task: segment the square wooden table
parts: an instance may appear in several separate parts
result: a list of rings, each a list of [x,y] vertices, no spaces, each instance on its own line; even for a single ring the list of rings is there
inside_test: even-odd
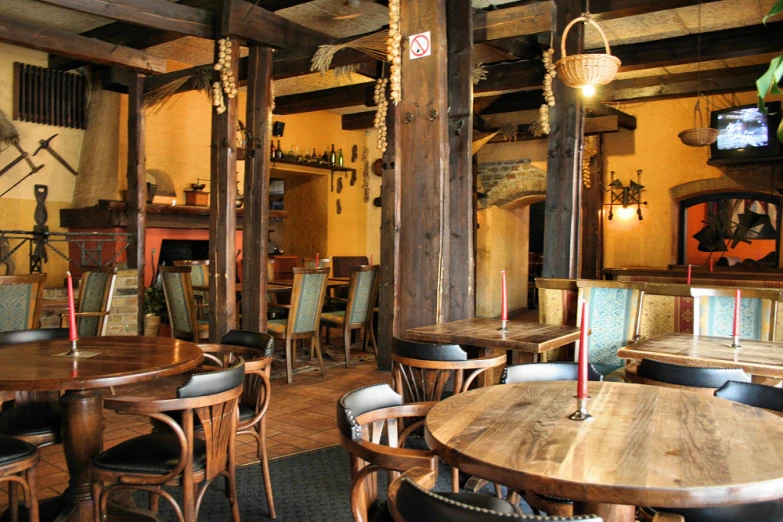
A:
[[[495,349],[512,350],[512,364],[538,362],[540,353],[577,341],[580,333],[579,328],[571,326],[552,325],[529,322],[507,321],[507,331],[499,330],[501,322],[495,319],[470,318],[444,323],[408,329],[405,338],[416,341],[468,345],[483,348],[485,352]]]
[[[741,349],[731,348],[732,339],[708,336],[698,336],[687,333],[668,333],[641,340],[634,344],[621,348],[618,352],[618,357],[627,359],[640,360],[646,358],[678,365],[726,368],[740,368],[752,376],[753,382],[766,382],[770,379],[778,380],[783,378],[783,342],[776,342],[741,339]]]

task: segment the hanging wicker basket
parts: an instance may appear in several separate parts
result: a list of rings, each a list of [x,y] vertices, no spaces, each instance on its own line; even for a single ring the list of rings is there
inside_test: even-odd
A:
[[[561,39],[561,59],[556,62],[557,75],[565,85],[574,88],[580,88],[590,85],[605,85],[613,80],[621,64],[619,58],[611,55],[608,41],[605,34],[596,22],[587,13],[576,18],[567,25]],[[589,23],[597,29],[604,43],[606,54],[582,54],[567,56],[565,48],[568,33],[576,22]]]
[[[683,130],[677,135],[685,145],[693,147],[701,147],[710,145],[717,140],[718,132],[716,129],[709,127],[704,127],[700,107],[700,99],[694,107],[694,128]],[[698,113],[698,127],[695,126]]]

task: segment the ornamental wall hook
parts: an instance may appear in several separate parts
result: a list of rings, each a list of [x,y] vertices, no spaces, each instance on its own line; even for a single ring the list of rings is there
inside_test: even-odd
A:
[[[413,113],[409,111],[408,112],[407,111],[402,119],[403,124],[404,123],[410,123],[413,121],[414,117]]]

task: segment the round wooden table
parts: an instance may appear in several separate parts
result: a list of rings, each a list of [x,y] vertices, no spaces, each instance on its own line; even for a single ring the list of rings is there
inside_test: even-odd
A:
[[[598,514],[608,521],[634,521],[634,506],[689,507],[726,505],[770,500],[783,497],[783,419],[769,412],[695,392],[655,386],[604,382],[589,383],[591,420],[580,422],[567,418],[575,409],[576,382],[557,381],[493,386],[461,393],[437,404],[426,417],[426,436],[429,446],[446,462],[464,471],[517,489],[574,499],[578,511]]]
[[[69,489],[64,494],[69,508],[73,508],[74,516],[68,520],[90,521],[93,517],[89,472],[90,461],[103,450],[102,412],[103,400],[100,388],[139,382],[184,372],[198,366],[202,359],[202,351],[196,344],[169,338],[128,336],[84,337],[78,341],[79,350],[95,354],[76,358],[61,356],[70,351],[70,340],[52,340],[0,347],[0,390],[30,391],[35,390],[65,391],[60,400],[64,451],[70,475]]]

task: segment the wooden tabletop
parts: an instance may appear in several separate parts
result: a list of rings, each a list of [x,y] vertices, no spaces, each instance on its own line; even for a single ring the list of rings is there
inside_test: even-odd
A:
[[[593,504],[587,508],[628,508],[623,515],[611,514],[604,520],[633,520],[633,506],[690,507],[762,501],[783,497],[783,419],[766,411],[706,395],[667,387],[607,382],[589,382],[591,420],[580,422],[567,419],[574,410],[576,383],[561,381],[492,386],[458,394],[437,404],[426,417],[427,444],[445,461],[463,471],[515,488],[564,497]]]
[[[58,356],[70,351],[70,340],[51,340],[0,347],[0,390],[74,390],[121,385],[181,373],[197,366],[202,359],[202,350],[195,344],[170,338],[130,336],[107,336],[103,337],[84,337],[77,342],[81,351],[97,352],[96,356],[75,358]]]
[[[439,324],[408,329],[405,338],[416,341],[439,343],[446,343],[515,350],[533,353],[541,353],[578,340],[580,331],[577,327],[553,325],[529,322],[507,321],[507,331],[500,331],[500,320],[492,319],[471,318]]]
[[[752,375],[779,379],[783,377],[783,342],[758,341],[741,339],[742,349],[738,350],[731,347],[732,339],[681,333],[668,333],[662,335],[641,340],[618,351],[618,357],[639,360],[647,358],[669,363],[691,366],[730,368],[740,368]]]

